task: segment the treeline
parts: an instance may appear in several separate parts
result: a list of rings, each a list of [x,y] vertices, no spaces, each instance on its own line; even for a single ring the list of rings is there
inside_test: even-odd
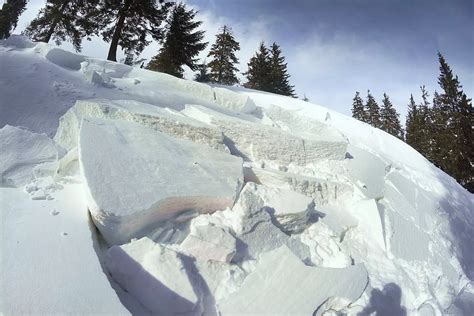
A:
[[[453,72],[443,56],[438,52],[440,74],[438,78],[438,83],[441,88],[440,92],[435,91],[432,100],[425,86],[421,86],[421,102],[417,103],[412,94],[409,99],[408,108],[404,132],[401,126],[398,114],[393,107],[387,95],[384,94],[383,105],[380,109],[369,91],[365,105],[357,92],[353,100],[352,116],[357,119],[370,124],[404,140],[411,146],[419,152],[435,165],[453,177],[470,192],[474,192],[474,113],[471,101],[464,92],[457,76]]]
[[[29,25],[23,33],[35,41],[47,42],[54,40],[58,45],[65,41],[71,42],[76,51],[81,51],[83,37],[90,41],[92,36],[101,37],[105,42],[110,43],[107,60],[117,61],[117,51],[119,47],[125,54],[124,63],[131,65],[141,64],[141,66],[151,70],[163,72],[182,78],[185,66],[196,72],[195,81],[232,85],[239,83],[237,65],[239,61],[236,55],[241,48],[230,27],[222,26],[207,56],[210,62],[199,61],[197,56],[210,44],[202,41],[206,32],[198,30],[202,22],[196,19],[197,11],[187,8],[186,4],[151,0],[123,0],[119,1],[101,0],[48,0],[35,19]],[[287,64],[279,46],[275,43],[268,49],[262,41],[258,50],[248,63],[248,69],[244,74],[247,80],[243,85],[250,88],[295,97],[294,88],[289,82],[290,75],[287,70]],[[0,39],[7,38],[16,26],[19,16],[25,9],[27,1],[7,0],[0,11]],[[151,38],[162,45],[157,54],[145,66],[145,60],[138,57],[151,42]]]

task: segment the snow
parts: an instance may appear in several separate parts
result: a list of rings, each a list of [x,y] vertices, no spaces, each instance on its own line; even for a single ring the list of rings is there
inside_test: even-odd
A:
[[[58,149],[54,142],[45,135],[33,133],[25,129],[7,125],[0,129],[0,186],[11,186],[16,187],[21,186],[33,179],[35,174],[42,173],[48,167],[47,163],[53,163],[53,168],[59,157]]]
[[[154,314],[158,313],[168,315],[180,314],[185,315],[199,314],[199,300],[187,275],[179,253],[155,243],[146,237],[139,240],[134,240],[129,244],[111,247],[107,253],[106,264],[113,278],[128,292],[139,300],[147,310]]]
[[[243,182],[242,165],[241,159],[186,140],[182,140],[170,137],[162,133],[133,122],[114,121],[95,119],[83,119],[80,129],[79,144],[79,161],[86,184],[85,188],[88,198],[88,205],[94,221],[106,239],[111,244],[121,244],[127,242],[132,238],[142,237],[160,222],[176,216],[183,212],[205,213],[232,206]],[[195,185],[203,182],[207,185]]]
[[[0,281],[0,311],[6,315],[33,314],[45,315],[60,314],[100,314],[129,315],[128,310],[122,305],[102,269],[95,250],[95,246],[92,236],[94,228],[89,225],[88,215],[82,192],[80,183],[62,182],[62,189],[51,193],[53,200],[33,201],[21,188],[0,188],[0,237],[1,243],[0,270],[2,274]],[[79,178],[75,177],[68,180],[78,182]]]
[[[319,268],[306,266],[296,257],[291,252],[285,245],[277,249],[267,253],[261,258],[255,271],[245,279],[240,289],[226,300],[218,304],[221,312],[225,315],[266,314],[274,315],[278,314],[285,315],[311,315],[328,299],[335,296],[347,299],[347,303],[356,300],[364,291],[368,281],[368,276],[363,265],[357,265],[342,269]]]
[[[236,239],[223,227],[219,227],[215,225],[200,225],[194,224],[196,221],[191,221],[191,226],[189,234],[180,245],[180,250],[184,253],[202,260],[212,260],[229,263],[236,252]]]
[[[471,315],[473,310],[474,248],[474,196],[400,140],[384,132],[316,104],[238,87],[211,86],[108,61],[81,56],[18,36],[0,42],[0,173],[2,177],[0,190],[1,246],[0,314],[181,314],[228,315],[236,314],[349,315],[397,312],[409,315]]]
[[[58,129],[54,138],[56,142],[67,149],[71,149],[77,146],[79,127],[82,118],[87,117],[129,121],[136,122],[175,137],[187,139],[199,143],[206,144],[215,149],[228,152],[226,145],[225,147],[222,133],[218,130],[200,122],[189,118],[178,112],[169,108],[160,108],[152,105],[130,100],[116,100],[112,101],[103,99],[78,100],[72,108],[61,117]]]
[[[268,212],[272,215],[283,231],[290,233],[302,232],[306,227],[314,210],[314,203],[313,199],[301,194],[287,189],[275,188],[270,188],[263,186],[257,186],[256,195],[261,197]]]
[[[344,159],[347,145],[347,141],[342,138],[331,139],[327,141],[323,141],[320,139],[306,139],[272,126],[267,126],[249,119],[243,116],[230,116],[213,110],[200,105],[187,105],[182,112],[188,116],[220,128],[228,139],[226,143],[233,154],[239,155],[248,160],[265,160],[274,161],[281,164],[286,165],[293,163],[300,165],[304,165],[324,159],[333,159],[340,160]]]
[[[255,111],[256,107],[252,100],[248,97],[244,95],[238,94],[228,89],[220,87],[214,87],[213,89],[215,97],[216,102],[222,106],[234,112],[243,113],[251,113]]]

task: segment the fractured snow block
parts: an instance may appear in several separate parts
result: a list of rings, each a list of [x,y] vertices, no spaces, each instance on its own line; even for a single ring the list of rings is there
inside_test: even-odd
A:
[[[315,119],[304,116],[295,111],[289,111],[275,105],[271,105],[264,108],[263,112],[266,118],[270,119],[276,126],[283,130],[289,131],[295,135],[298,135],[306,139],[316,140],[326,144],[329,147],[341,146],[341,148],[345,152],[348,142],[345,136],[336,129],[327,124]],[[332,149],[338,151],[335,147]]]
[[[125,290],[133,296],[148,310],[153,314],[173,315],[180,314],[194,315],[200,313],[199,298],[195,292],[192,284],[187,275],[185,265],[177,252],[157,244],[145,237],[139,240],[135,240],[128,244],[111,247],[107,252],[105,263],[114,280]]]
[[[180,250],[189,255],[201,260],[211,260],[223,262],[230,262],[236,251],[236,239],[228,232],[223,228],[213,225],[194,225],[191,221],[191,230],[189,234],[180,245]]]
[[[428,232],[430,227],[436,224],[436,219],[433,215],[437,208],[436,199],[429,196],[429,193],[422,189],[415,183],[401,174],[397,171],[392,171],[386,177],[384,200],[388,201],[392,208],[403,216],[405,219],[412,220],[420,227]]]
[[[384,219],[380,213],[378,208],[377,203],[373,198],[369,200],[362,200],[355,203],[351,206],[351,215],[357,219],[359,223],[355,229],[361,233],[364,237],[364,239],[369,245],[375,241],[380,248],[381,249],[385,250],[385,233],[383,223]]]
[[[351,197],[353,193],[353,187],[349,184],[337,181],[317,178],[315,177],[304,176],[288,172],[276,170],[259,168],[244,166],[244,173],[245,181],[249,182],[253,182],[269,186],[280,187],[284,187],[312,198],[318,206],[338,201],[339,200]]]
[[[7,186],[21,186],[29,182],[39,170],[38,168],[45,167],[45,163],[57,164],[59,154],[56,146],[53,140],[48,137],[44,134],[37,134],[22,128],[7,125],[0,129],[0,187]]]
[[[199,105],[187,105],[181,112],[188,116],[220,128],[226,137],[226,143],[233,154],[238,155],[248,160],[254,161],[259,160],[268,160],[283,164],[288,164],[293,163],[304,166],[308,164],[326,159],[339,160],[343,160],[346,153],[347,139],[332,139],[328,140],[304,138],[281,129],[244,119],[240,117],[227,115]]]
[[[407,220],[397,213],[391,210],[386,210],[386,216],[388,216],[391,228],[391,235],[389,240],[391,252],[397,257],[409,261],[426,261],[433,256],[430,250],[430,239],[429,235],[419,228],[411,221]]]
[[[209,260],[196,260],[195,263],[197,270],[205,282],[208,289],[208,293],[212,295],[216,301],[227,297],[238,290],[246,276],[245,272],[238,265]],[[211,308],[215,308],[213,305]],[[207,312],[208,308],[205,309]]]
[[[363,264],[359,264],[342,269],[310,267],[303,264],[285,245],[262,256],[256,268],[244,281],[240,289],[226,299],[217,302],[221,315],[255,315],[259,314],[272,315],[311,315],[328,299],[332,297],[340,297],[352,302],[358,299],[366,288],[368,281],[368,274]]]
[[[254,183],[247,183],[241,192],[238,200],[234,206],[233,211],[241,216],[239,230],[236,231],[236,235],[243,244],[239,243],[237,249],[237,253],[234,258],[236,262],[246,260],[258,259],[262,253],[275,249],[285,244],[304,262],[310,262],[311,255],[308,247],[299,240],[292,238],[272,223],[272,219],[269,213],[264,200],[260,195],[261,192]]]
[[[237,93],[225,88],[215,87],[213,89],[215,96],[215,101],[220,105],[234,112],[243,113],[251,113],[255,111],[256,107],[252,99],[247,96],[243,94]]]
[[[384,197],[384,188],[386,171],[387,165],[378,157],[372,154],[367,151],[357,147],[349,145],[347,149],[352,158],[347,160],[349,173],[349,177],[359,188],[362,193],[369,199],[378,199]]]
[[[208,145],[213,148],[221,151],[228,152],[228,150],[224,143],[222,132],[208,125],[196,120],[191,119],[178,112],[168,108],[162,108],[152,105],[131,100],[116,100],[94,99],[92,100],[80,100],[76,101],[75,105],[70,109],[61,117],[58,129],[54,139],[65,148],[69,150],[77,145],[78,134],[80,122],[83,117],[91,117],[115,120],[133,121],[162,132],[176,137],[190,140],[199,143]]]
[[[121,244],[127,242],[132,238],[142,237],[151,231],[161,221],[173,218],[184,212],[189,213],[206,213],[232,206],[243,182],[242,165],[241,159],[186,140],[174,138],[149,128],[144,127],[137,123],[84,118],[81,125],[79,140],[79,163],[84,178],[86,194],[92,218],[99,229],[110,244]]]
[[[305,229],[310,219],[311,213],[314,212],[314,208],[315,204],[313,199],[302,194],[291,190],[279,188],[272,188],[260,185],[257,185],[257,194],[263,199],[265,207],[269,207],[269,212],[275,219],[283,230],[288,233],[298,233]]]

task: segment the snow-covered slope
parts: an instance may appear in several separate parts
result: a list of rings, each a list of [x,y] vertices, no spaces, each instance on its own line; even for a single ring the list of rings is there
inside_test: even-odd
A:
[[[360,122],[317,105],[294,99],[236,87],[217,87],[179,79],[172,76],[81,56],[15,36],[0,42],[0,188],[1,247],[0,312],[7,314],[127,314],[234,315],[238,314],[335,315],[339,313],[366,315],[376,312],[382,315],[473,315],[474,307],[474,196],[400,140]]]

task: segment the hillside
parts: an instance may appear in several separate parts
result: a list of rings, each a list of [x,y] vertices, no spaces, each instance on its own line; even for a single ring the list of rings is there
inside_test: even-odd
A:
[[[248,314],[325,315],[368,315],[374,311],[384,315],[470,315],[474,306],[474,196],[401,140],[371,126],[309,102],[243,88],[208,85],[103,60],[78,55],[41,43],[33,43],[19,35],[0,42],[0,207],[2,251],[1,262],[0,311],[7,315],[68,313],[218,315]]]

